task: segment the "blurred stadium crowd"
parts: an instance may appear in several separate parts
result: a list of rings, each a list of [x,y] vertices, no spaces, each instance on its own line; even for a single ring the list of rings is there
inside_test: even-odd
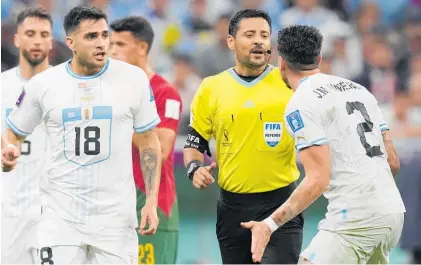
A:
[[[403,197],[408,196],[405,203],[412,208],[417,209],[406,225],[412,232],[411,237],[403,236],[404,241],[403,246],[411,250],[418,247],[421,253],[421,232],[414,233],[413,226],[418,228],[421,217],[421,169],[420,165],[421,143],[421,0],[70,0],[1,0],[2,26],[1,63],[2,72],[17,65],[17,51],[13,44],[16,15],[27,6],[40,5],[50,11],[53,17],[54,49],[50,55],[52,66],[71,58],[71,53],[64,44],[65,34],[62,26],[64,15],[74,6],[85,3],[93,5],[105,11],[109,16],[110,21],[129,15],[141,15],[150,20],[155,31],[155,40],[149,57],[151,66],[175,85],[179,90],[183,100],[184,110],[180,134],[186,133],[190,102],[203,77],[218,73],[234,65],[234,56],[226,44],[226,39],[230,17],[234,12],[244,8],[258,8],[268,11],[273,21],[273,45],[271,59],[272,64],[277,64],[276,40],[278,30],[290,24],[304,24],[317,26],[323,32],[324,38],[322,71],[351,79],[367,87],[375,96],[379,102],[404,158],[404,174],[413,179],[402,184]]]
[[[54,21],[53,34],[55,39],[55,47],[50,60],[53,65],[63,62],[71,56],[64,43],[65,35],[62,25],[64,14],[73,6],[84,3],[94,5],[104,10],[109,16],[110,21],[129,15],[142,15],[152,22],[156,35],[149,61],[156,71],[174,83],[181,93],[184,102],[184,106],[188,106],[202,78],[220,72],[234,65],[234,56],[228,49],[225,41],[230,17],[235,11],[245,8],[259,8],[268,11],[273,21],[273,47],[271,63],[276,64],[277,56],[275,45],[277,30],[291,24],[307,24],[319,27],[325,36],[322,71],[355,80],[370,89],[382,105],[391,126],[399,126],[400,130],[394,130],[396,137],[421,137],[421,114],[417,108],[421,105],[421,0],[395,0],[391,1],[377,0],[284,0],[71,0],[2,0],[2,72],[17,64],[17,52],[13,45],[14,22],[16,14],[26,6],[41,5],[52,13]],[[184,108],[185,123],[189,114],[189,108]],[[186,126],[180,126],[182,134]]]

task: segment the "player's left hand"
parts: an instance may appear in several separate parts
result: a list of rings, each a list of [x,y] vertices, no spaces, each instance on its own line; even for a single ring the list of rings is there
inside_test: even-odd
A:
[[[261,262],[264,252],[265,249],[270,239],[271,235],[271,231],[269,227],[266,223],[262,222],[251,221],[249,222],[242,222],[241,225],[243,228],[250,229],[252,233],[252,241],[251,250],[253,262]]]
[[[139,229],[139,233],[142,235],[153,235],[155,234],[158,227],[159,221],[157,213],[157,207],[156,203],[147,201],[141,211],[141,219]],[[148,225],[148,227],[146,230],[146,225]]]

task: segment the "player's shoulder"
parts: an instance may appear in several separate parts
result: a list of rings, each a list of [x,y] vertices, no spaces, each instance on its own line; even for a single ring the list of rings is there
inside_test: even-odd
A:
[[[55,66],[49,68],[39,73],[32,77],[30,81],[31,81],[39,83],[47,84],[51,83],[58,84],[63,82],[63,78],[68,76],[68,75],[66,68],[66,64],[70,63],[68,61],[62,63]]]
[[[181,98],[180,94],[177,88],[176,88],[166,79],[160,75],[156,74],[150,79],[150,83],[153,91],[156,95],[159,94],[175,97],[178,99]]]
[[[111,58],[108,58],[108,62],[107,63],[108,65],[107,74],[113,78],[120,77],[127,80],[134,80],[138,81],[140,80],[144,80],[148,81],[148,78],[146,74],[142,69],[138,67],[125,62],[124,61]]]
[[[8,79],[13,77],[14,78],[18,76],[18,67],[14,67],[1,73],[2,79],[8,78]]]
[[[3,85],[4,84],[8,84],[2,86],[2,90],[4,91],[8,89],[11,89],[13,85],[21,85],[24,83],[26,83],[26,80],[25,80],[20,76],[18,70],[20,69],[17,67],[13,67],[15,68],[12,68],[3,72],[2,71],[1,77]]]

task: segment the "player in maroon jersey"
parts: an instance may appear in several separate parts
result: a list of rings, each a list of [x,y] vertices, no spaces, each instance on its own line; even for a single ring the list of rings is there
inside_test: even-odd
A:
[[[179,92],[163,78],[155,73],[149,66],[147,62],[148,58],[148,53],[151,47],[154,37],[154,33],[150,24],[147,20],[142,17],[133,16],[114,21],[111,25],[112,32],[111,39],[111,48],[110,53],[113,58],[118,59],[139,67],[144,70],[149,78],[156,103],[158,112],[161,122],[157,127],[157,132],[160,142],[163,162],[162,167],[161,179],[158,202],[158,214],[160,222],[156,235],[149,237],[143,237],[139,234],[139,264],[176,264],[178,237],[179,219],[173,168],[174,152],[174,147],[182,106]],[[139,220],[141,214],[140,210],[146,199],[145,190],[145,185],[140,166],[140,161],[138,149],[133,144],[133,173],[137,189],[137,208]]]

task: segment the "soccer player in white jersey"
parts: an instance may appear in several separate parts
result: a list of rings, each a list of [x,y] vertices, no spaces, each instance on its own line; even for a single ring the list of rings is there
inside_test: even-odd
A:
[[[140,161],[146,185],[146,202],[143,208],[139,228],[143,235],[154,234],[158,225],[157,208],[157,201],[161,163],[160,146],[154,127],[160,122],[147,76],[140,68],[107,57],[109,42],[107,16],[97,8],[85,6],[76,6],[64,17],[64,28],[67,35],[66,42],[73,53],[72,59],[64,63],[49,69],[33,77],[25,86],[16,106],[5,121],[9,127],[2,138],[2,167],[6,170],[13,170],[20,152],[15,146],[33,131],[36,126],[42,122],[46,125],[51,151],[46,171],[47,183],[43,190],[42,219],[39,230],[39,248],[36,252],[36,263],[63,264],[78,263],[137,264],[137,235],[136,194],[132,171],[131,153],[132,134],[134,130],[140,154]]]
[[[314,264],[343,264],[388,263],[388,256],[399,240],[403,225],[405,208],[393,177],[399,170],[399,160],[376,100],[364,87],[343,78],[320,73],[319,66],[321,58],[320,53],[323,38],[319,31],[313,27],[296,25],[280,30],[278,37],[279,65],[283,79],[295,92],[287,106],[284,123],[288,130],[294,137],[299,158],[304,167],[306,175],[289,199],[264,221],[242,223],[242,227],[252,229],[252,253],[254,260],[260,261],[266,245],[272,232],[303,211],[323,193],[328,200],[327,215],[320,223],[318,233],[301,255],[300,262]]]
[[[27,263],[33,263],[31,248],[36,247],[36,226],[41,214],[41,207],[39,191],[39,184],[45,159],[47,135],[44,126],[38,126],[33,132],[21,145],[21,157],[18,168],[14,171],[3,174],[1,178],[1,259],[4,264]],[[50,14],[41,8],[29,8],[18,14],[16,23],[17,29],[14,39],[15,45],[19,51],[19,65],[2,73],[2,88],[1,92],[2,116],[2,127],[5,131],[5,118],[10,113],[22,91],[24,85],[32,76],[45,70],[49,67],[48,55],[52,47],[52,20]]]

